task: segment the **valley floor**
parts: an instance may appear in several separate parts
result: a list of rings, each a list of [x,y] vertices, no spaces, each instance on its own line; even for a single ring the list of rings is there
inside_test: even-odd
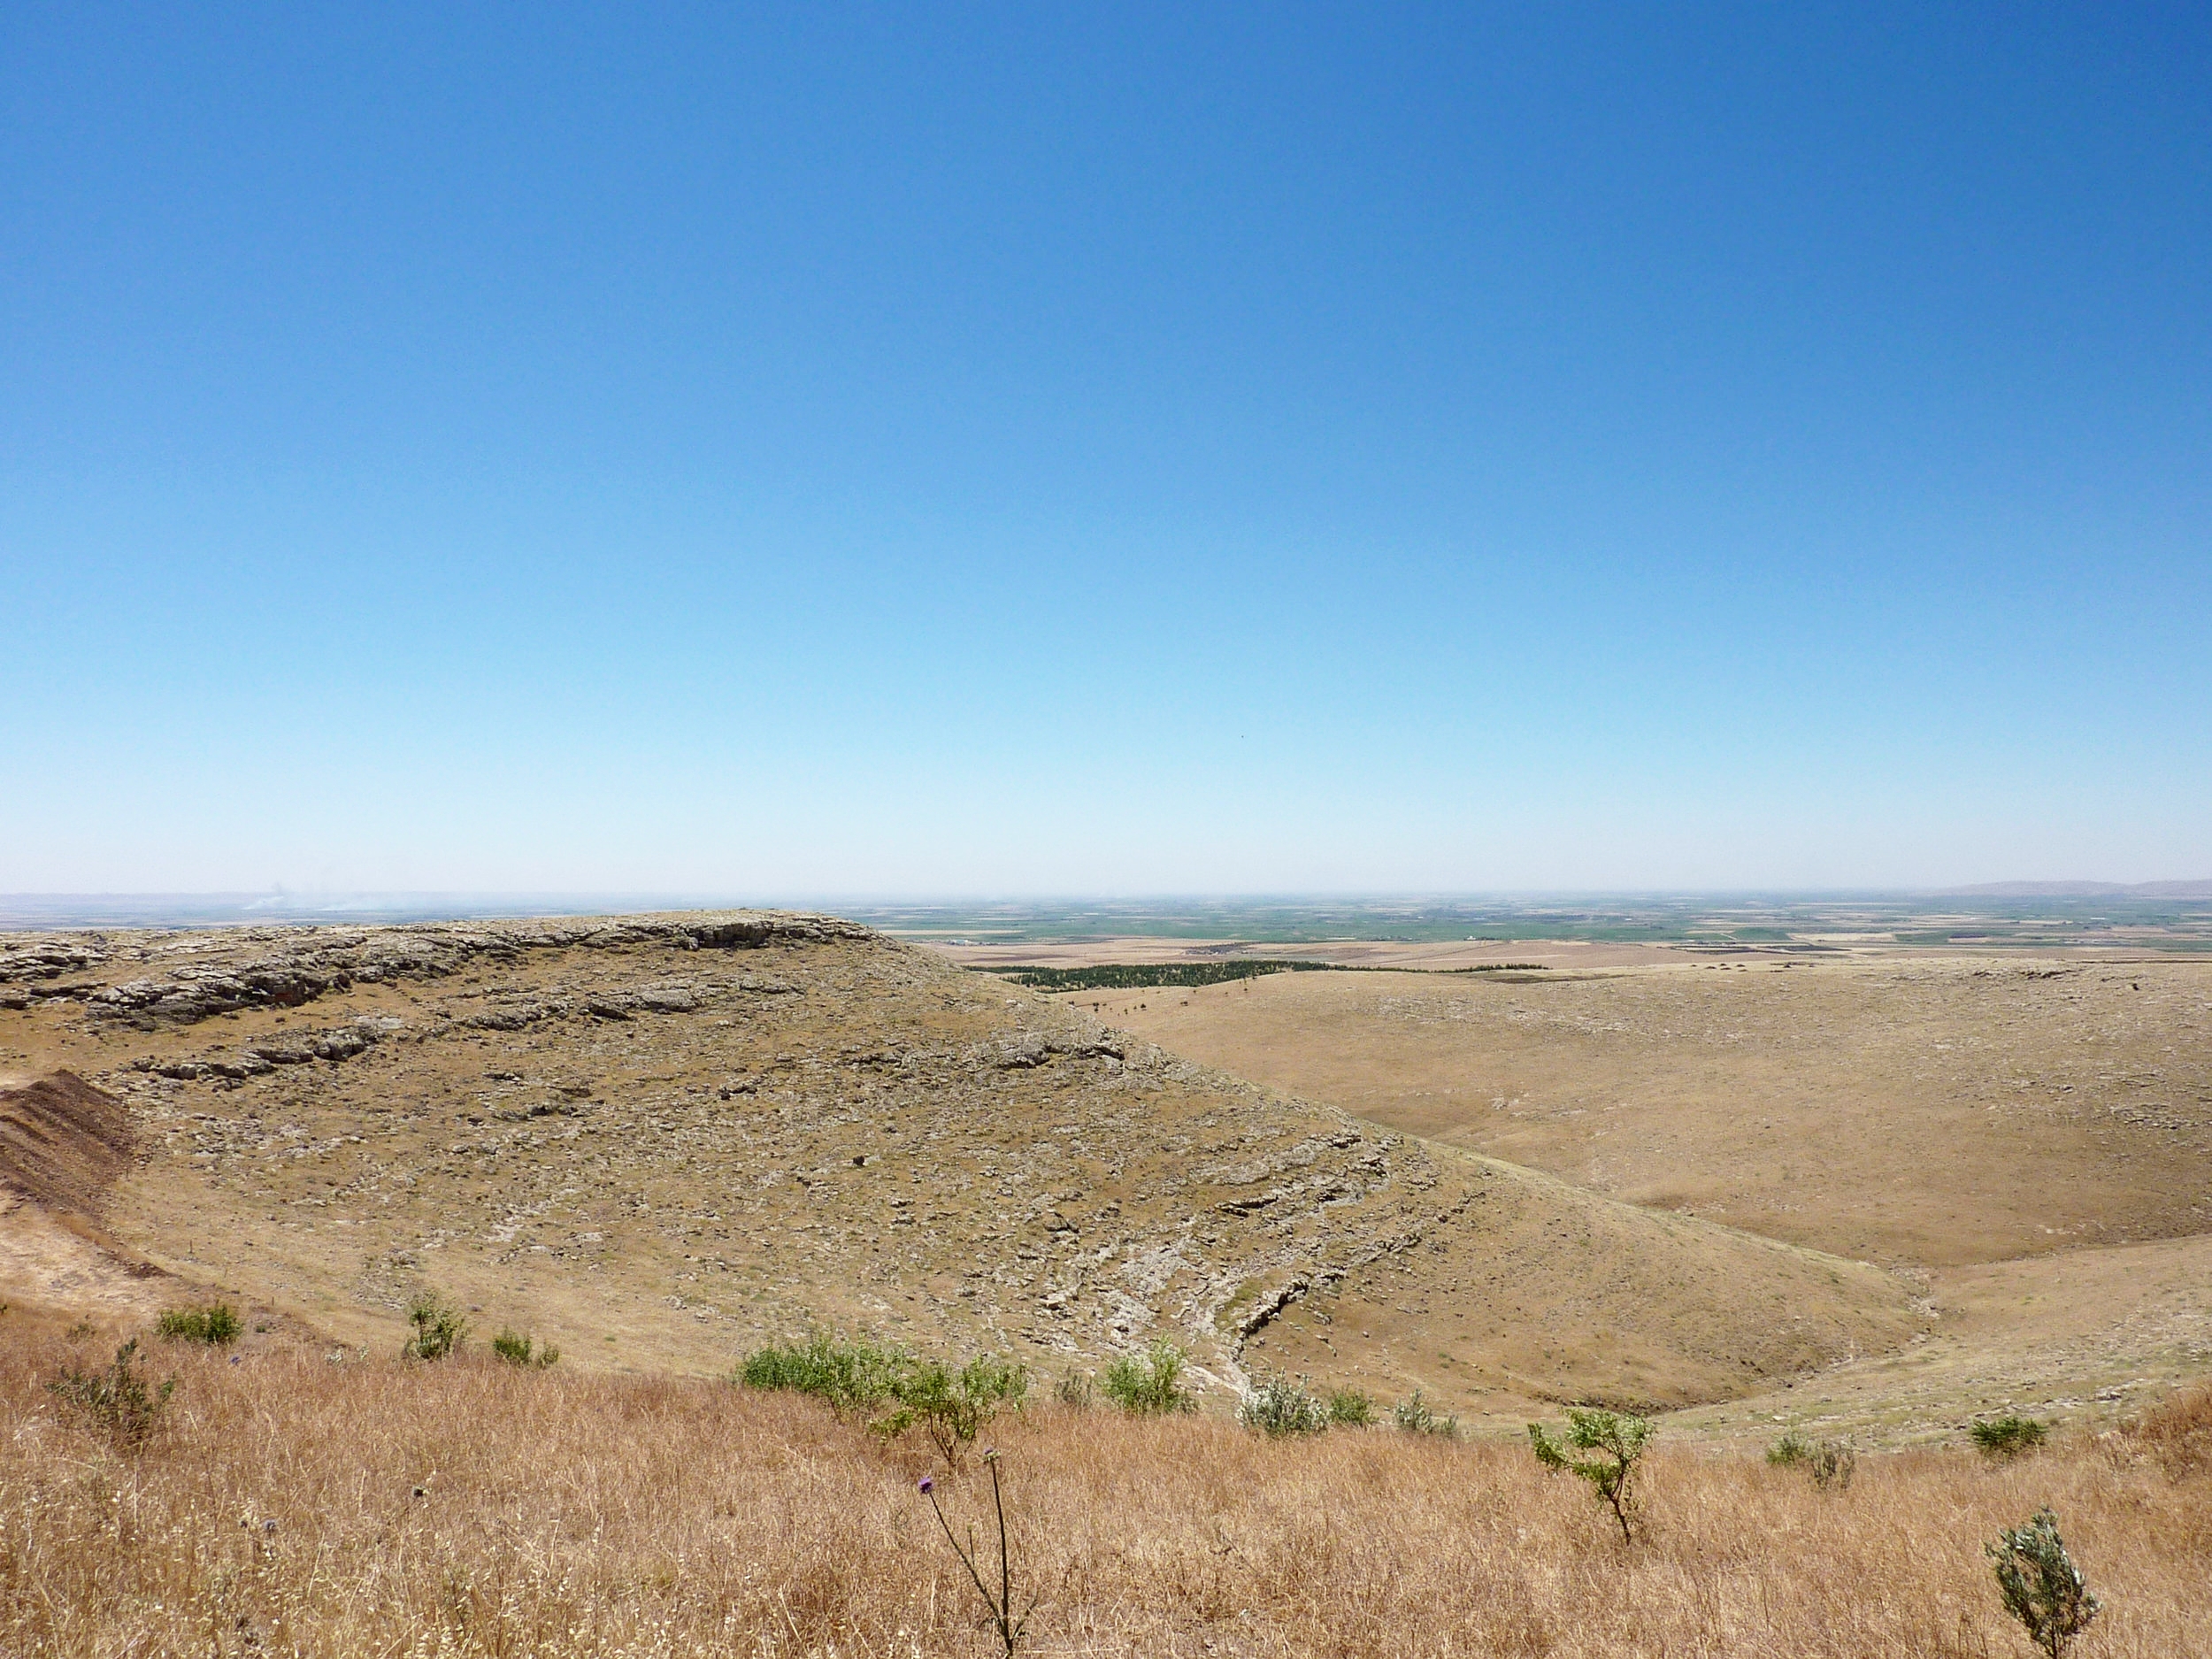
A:
[[[1884,1266],[1922,1288],[1930,1325],[1907,1342],[1673,1415],[1671,1428],[1701,1434],[1766,1434],[1786,1424],[1881,1445],[1957,1438],[1973,1417],[2014,1409],[2059,1422],[2100,1425],[2212,1370],[2212,962],[1863,954],[1810,964],[1752,958],[1731,967],[1652,949],[1647,960],[1504,973],[1297,972],[1220,985],[1064,993],[1060,999],[1191,1057],[1440,1146],[1510,1161],[1651,1213],[1689,1215]],[[1534,942],[1483,946],[1499,959],[1547,961]]]

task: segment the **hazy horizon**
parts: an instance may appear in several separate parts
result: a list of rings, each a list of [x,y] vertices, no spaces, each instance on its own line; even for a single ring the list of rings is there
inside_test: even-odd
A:
[[[1724,926],[1773,935],[1777,925],[1816,937],[1824,927],[1904,928],[1923,943],[1935,941],[1925,930],[1946,918],[1978,918],[1961,937],[1996,943],[2125,942],[2108,930],[2117,920],[2140,943],[2166,951],[2212,946],[2212,880],[2144,883],[1997,883],[1950,890],[1721,891],[959,895],[686,893],[475,894],[0,894],[0,931],[459,922],[735,909],[820,911],[915,935],[985,934],[1036,939],[1112,935],[1264,939],[1595,937],[1684,941]]]

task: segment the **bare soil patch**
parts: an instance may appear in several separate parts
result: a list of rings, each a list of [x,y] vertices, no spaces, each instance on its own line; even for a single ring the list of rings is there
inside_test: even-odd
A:
[[[109,1186],[129,1164],[137,1145],[127,1111],[120,1103],[65,1071],[0,1089],[0,1189],[10,1190],[51,1213],[88,1217],[98,1213]]]

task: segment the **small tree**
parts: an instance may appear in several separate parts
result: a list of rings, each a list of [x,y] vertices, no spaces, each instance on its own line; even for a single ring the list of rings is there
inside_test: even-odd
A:
[[[980,1355],[956,1371],[938,1360],[918,1363],[894,1382],[895,1409],[871,1425],[875,1432],[889,1439],[918,1424],[948,1462],[956,1463],[962,1448],[975,1440],[983,1425],[1003,1407],[1019,1407],[1026,1396],[1029,1373],[1022,1364],[998,1356]]]
[[[2048,1436],[2046,1425],[2036,1419],[2015,1414],[2008,1414],[1993,1418],[1976,1420],[1969,1431],[1978,1448],[1994,1460],[2010,1459],[2043,1445]]]
[[[137,1340],[123,1342],[109,1367],[88,1373],[68,1369],[45,1386],[50,1393],[79,1409],[100,1425],[119,1447],[135,1451],[151,1434],[177,1384],[173,1376],[153,1389],[137,1368]]]
[[[469,1325],[458,1309],[433,1291],[419,1294],[411,1302],[406,1315],[415,1333],[403,1347],[402,1358],[426,1361],[442,1360],[458,1350],[465,1338]]]
[[[1847,1441],[1828,1440],[1810,1441],[1796,1430],[1788,1431],[1770,1446],[1765,1455],[1770,1465],[1805,1469],[1818,1489],[1848,1489],[1855,1469],[1855,1452]]]
[[[1455,1415],[1439,1413],[1427,1402],[1421,1390],[1417,1389],[1409,1398],[1394,1403],[1391,1413],[1393,1423],[1402,1432],[1435,1436],[1455,1440],[1458,1434],[1458,1425]]]
[[[226,1346],[237,1340],[242,1327],[235,1310],[226,1302],[219,1302],[203,1307],[169,1310],[163,1312],[157,1320],[156,1333],[165,1340],[190,1340],[214,1346]]]
[[[902,1349],[818,1331],[802,1343],[768,1345],[746,1356],[735,1379],[746,1387],[759,1390],[786,1390],[811,1395],[825,1401],[841,1418],[872,1410],[896,1397],[900,1385],[915,1370],[917,1362]]]
[[[2024,1526],[2001,1531],[1996,1542],[1984,1546],[1993,1561],[2005,1609],[2024,1624],[2032,1641],[2053,1659],[2061,1659],[2067,1646],[2090,1624],[2101,1609],[2098,1599],[2088,1591],[2082,1573],[2072,1561],[2057,1530],[2054,1515],[2048,1509],[2039,1511]]]
[[[1632,1540],[1630,1479],[1637,1464],[1648,1445],[1654,1430],[1650,1422],[1632,1414],[1570,1407],[1566,1447],[1599,1455],[1587,1460],[1574,1458],[1537,1423],[1527,1425],[1534,1453],[1547,1469],[1571,1472],[1591,1485],[1596,1495],[1609,1506],[1626,1541]]]
[[[1331,1389],[1326,1397],[1329,1419],[1333,1425],[1357,1427],[1370,1426],[1375,1423],[1377,1416],[1374,1402],[1363,1391],[1347,1388]]]

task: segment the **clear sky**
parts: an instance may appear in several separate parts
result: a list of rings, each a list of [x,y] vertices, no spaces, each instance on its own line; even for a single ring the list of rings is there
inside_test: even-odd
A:
[[[0,34],[0,890],[677,890],[755,896],[1886,885],[2212,876],[2212,11],[2200,4],[1457,7],[103,6],[13,0]]]

